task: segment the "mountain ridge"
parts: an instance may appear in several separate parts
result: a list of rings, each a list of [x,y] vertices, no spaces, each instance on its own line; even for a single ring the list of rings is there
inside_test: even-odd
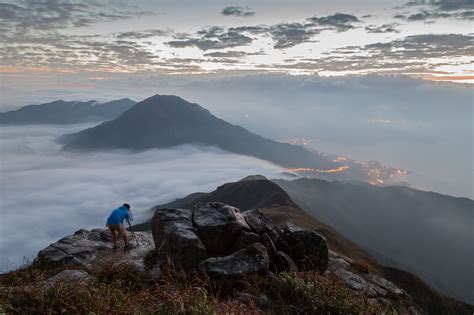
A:
[[[165,209],[176,208],[193,209],[195,204],[203,203],[211,201],[222,202],[241,208],[243,212],[252,208],[258,208],[277,225],[283,226],[289,223],[308,229],[313,229],[325,236],[330,249],[353,260],[355,268],[368,268],[370,272],[381,275],[407,291],[428,314],[437,313],[455,314],[464,307],[454,299],[443,295],[412,273],[395,267],[388,267],[380,264],[362,247],[354,241],[340,233],[330,225],[320,221],[318,217],[311,215],[292,200],[291,196],[280,186],[261,176],[249,176],[239,181],[223,184],[210,193],[194,193],[166,204],[156,206],[150,210],[154,211],[159,208]],[[133,230],[144,231],[151,229],[150,222],[133,226]],[[260,207],[247,203],[254,195],[260,195],[257,199],[261,199]],[[274,204],[275,200],[267,197],[279,194],[285,197],[277,200],[282,200],[281,204]]]
[[[91,121],[102,121],[116,118],[125,111],[132,107],[136,102],[128,98],[124,98],[102,103],[94,100],[86,101],[70,101],[58,100],[46,103],[35,105],[30,105],[24,106],[18,109],[2,113],[0,113],[0,124],[7,125],[49,124],[66,124],[79,123]]]
[[[277,184],[306,212],[332,227],[340,233],[366,249],[374,256],[386,264],[407,270],[417,275],[440,291],[457,298],[472,303],[472,285],[474,279],[470,270],[473,263],[472,248],[469,243],[458,241],[474,239],[472,224],[474,201],[468,198],[445,195],[434,192],[427,192],[403,186],[392,186],[384,187],[361,183],[319,180],[319,179],[300,178],[292,181],[282,180],[272,180]]]
[[[213,115],[209,111],[194,103],[190,103],[177,96],[167,95],[155,95],[138,103],[115,120],[72,134],[60,137],[65,150],[85,150],[120,149],[143,150],[151,148],[162,148],[185,144],[197,144],[215,146],[230,152],[251,156],[272,162],[285,167],[316,167],[326,169],[333,168],[337,165],[330,159],[299,146],[287,144],[264,138],[251,132],[240,126],[231,124]]]

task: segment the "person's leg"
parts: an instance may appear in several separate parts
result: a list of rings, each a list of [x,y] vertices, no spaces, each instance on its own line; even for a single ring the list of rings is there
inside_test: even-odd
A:
[[[123,236],[125,245],[125,247],[128,247],[129,245],[129,241],[128,234],[125,227],[124,226],[123,224],[121,227],[121,232]]]
[[[118,232],[113,226],[110,225],[108,226],[111,233],[111,236],[114,250],[117,247],[116,242],[117,244]]]
[[[126,230],[123,224],[119,226],[119,237],[122,236],[123,236],[125,247],[126,249],[129,245],[128,235]]]
[[[125,245],[127,248],[129,245],[129,241],[128,234],[124,229],[124,236],[123,234]]]

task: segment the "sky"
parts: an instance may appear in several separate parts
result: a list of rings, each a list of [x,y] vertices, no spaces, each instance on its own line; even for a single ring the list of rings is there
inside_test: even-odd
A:
[[[3,94],[10,92],[17,78],[57,78],[74,75],[74,84],[85,87],[94,85],[96,81],[107,80],[115,74],[127,74],[129,79],[151,75],[179,74],[184,75],[201,74],[226,75],[244,73],[277,73],[327,76],[340,76],[360,74],[402,74],[429,80],[445,80],[468,83],[474,82],[472,67],[474,48],[472,32],[472,22],[474,18],[474,0],[440,0],[382,1],[378,0],[346,1],[339,0],[309,1],[298,0],[292,1],[271,0],[249,1],[196,0],[164,1],[139,0],[135,1],[112,1],[17,0],[0,3],[0,75]],[[4,102],[20,101],[4,97]],[[29,83],[25,82],[24,90],[28,89]]]

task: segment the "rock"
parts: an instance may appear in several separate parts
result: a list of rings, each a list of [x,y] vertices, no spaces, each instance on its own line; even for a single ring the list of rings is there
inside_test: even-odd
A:
[[[259,235],[255,233],[244,231],[242,231],[239,235],[233,247],[234,252],[245,248],[260,241],[260,235]]]
[[[299,268],[305,270],[316,270],[323,272],[327,269],[329,260],[328,247],[325,238],[317,232],[310,230],[294,230],[292,231],[285,231],[282,238],[289,248],[289,252],[287,252],[294,260]]]
[[[284,224],[283,231],[285,233],[290,233],[298,231],[300,231],[304,230],[304,229],[291,223],[292,222],[288,222]]]
[[[95,264],[97,260],[110,260],[115,263],[127,263],[134,264],[140,270],[145,270],[145,263],[143,258],[146,252],[154,248],[152,236],[151,232],[136,232],[135,234],[141,246],[130,250],[125,254],[122,250],[113,251],[110,239],[110,231],[103,229],[95,229],[91,231],[82,229],[77,231],[72,235],[67,236],[41,250],[38,254],[35,260],[36,263],[51,265],[68,264],[84,266],[89,267]],[[135,242],[133,236],[129,234],[131,243]]]
[[[258,299],[256,305],[256,306],[262,310],[269,310],[273,308],[273,303],[272,301],[266,294],[262,294]]]
[[[406,294],[404,291],[396,286],[391,282],[377,275],[368,273],[358,274],[354,272],[351,266],[354,262],[349,258],[331,251],[329,261],[329,266],[326,273],[336,275],[347,288],[362,294],[375,300],[377,303],[384,299],[393,299],[397,300]]]
[[[182,269],[187,272],[192,272],[197,270],[200,262],[207,258],[206,249],[203,243],[195,232],[192,219],[193,214],[192,210],[182,209],[157,209],[152,220],[152,229],[156,250],[156,259],[161,262],[165,262],[170,261],[176,269]]]
[[[331,272],[335,272],[336,270],[343,269],[349,270],[351,269],[351,265],[353,261],[349,259],[349,258],[338,254],[331,250],[329,250],[329,260],[328,267],[327,271]]]
[[[92,280],[94,278],[86,272],[81,270],[65,270],[47,279],[42,282],[44,288],[49,288],[55,285],[59,282],[62,282],[68,285],[74,285],[78,283],[85,283]]]
[[[156,281],[160,280],[162,272],[161,271],[161,266],[159,265],[157,265],[152,268],[152,269],[148,271],[147,276],[150,280],[155,281]]]
[[[207,254],[210,256],[219,256],[228,255],[239,236],[242,231],[250,232],[250,228],[240,212],[237,208],[229,206],[219,202],[211,202],[203,204],[197,204],[193,216],[194,224],[198,231],[200,239],[204,244],[207,250]]]
[[[269,255],[270,259],[272,259],[275,257],[277,250],[275,245],[270,237],[267,233],[263,233],[265,234],[260,235],[260,243],[265,246]]]
[[[364,275],[364,277],[367,281],[384,289],[388,294],[390,297],[406,295],[405,291],[404,291],[396,286],[391,282],[379,276],[372,274],[368,274]]]
[[[244,249],[227,256],[221,257],[211,257],[201,262],[199,267],[201,271],[208,275],[210,277],[216,279],[238,279],[249,274],[260,274],[264,275],[268,272],[270,260],[266,249],[262,244],[256,243]]]
[[[279,272],[298,271],[298,268],[296,264],[291,257],[288,256],[285,252],[281,251],[277,251],[275,256],[272,262],[273,270],[274,268],[276,272]]]
[[[272,242],[276,243],[280,237],[281,237],[282,233],[281,229],[277,226],[258,209],[254,209],[246,211],[243,215],[247,223],[254,233],[259,234],[267,233],[271,237]]]

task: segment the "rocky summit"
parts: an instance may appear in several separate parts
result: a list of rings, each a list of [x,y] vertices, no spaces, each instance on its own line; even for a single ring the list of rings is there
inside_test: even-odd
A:
[[[320,281],[331,283],[336,279],[352,296],[363,297],[371,304],[404,314],[420,314],[424,312],[404,290],[382,276],[359,266],[351,259],[339,253],[329,250],[325,237],[311,229],[304,229],[289,223],[282,226],[277,226],[257,208],[242,212],[237,208],[218,202],[197,203],[193,209],[161,208],[156,210],[151,223],[152,231],[135,232],[136,239],[131,236],[131,243],[138,241],[139,245],[127,251],[113,250],[110,241],[110,232],[104,229],[82,230],[64,238],[40,251],[34,263],[43,266],[71,266],[73,270],[62,270],[42,281],[42,288],[49,288],[63,281],[71,283],[94,283],[94,275],[83,270],[108,261],[112,265],[132,265],[145,277],[145,281],[164,281],[164,270],[171,268],[189,279],[202,276],[217,282],[224,280],[228,283],[239,283],[251,276],[289,281],[295,281],[285,275],[318,275]],[[273,304],[264,291],[260,296],[255,297],[255,302],[268,308]],[[252,300],[252,294],[241,292],[237,285],[235,295],[237,300]],[[303,284],[293,283],[298,286]]]
[[[328,265],[328,247],[323,236],[314,231],[298,229],[287,229],[283,230],[276,226],[257,209],[252,210],[241,213],[239,209],[219,202],[209,202],[195,205],[195,209],[157,209],[152,220],[152,229],[156,247],[155,256],[155,264],[162,264],[169,259],[175,267],[182,268],[186,273],[203,272],[212,277],[219,278],[238,278],[252,273],[267,274],[269,270],[274,272],[300,269],[312,269],[324,272]]]

